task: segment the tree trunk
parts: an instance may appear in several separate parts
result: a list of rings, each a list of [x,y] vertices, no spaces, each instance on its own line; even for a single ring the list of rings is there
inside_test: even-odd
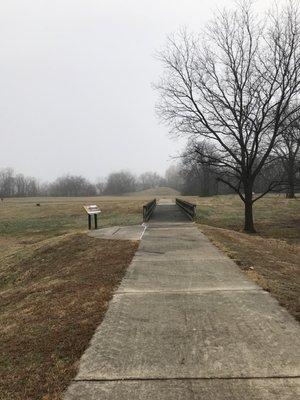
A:
[[[244,185],[245,189],[245,202],[244,200],[245,212],[244,231],[250,233],[254,233],[256,232],[254,227],[253,214],[253,201],[252,196],[253,198],[252,189],[253,185],[248,183],[247,185]]]
[[[294,185],[290,185],[290,183],[286,194],[286,198],[292,199],[295,198],[295,190]]]
[[[203,196],[209,196],[209,172],[207,167],[205,165],[203,168]]]
[[[293,160],[290,160],[289,163],[287,171],[288,177],[288,186],[286,194],[286,198],[295,198],[295,182],[294,165]]]

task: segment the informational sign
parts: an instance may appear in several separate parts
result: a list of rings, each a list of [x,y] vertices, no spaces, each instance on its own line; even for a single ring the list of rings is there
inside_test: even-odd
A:
[[[86,209],[87,214],[91,215],[95,215],[101,213],[101,211],[97,205],[88,205],[84,206],[85,211]]]

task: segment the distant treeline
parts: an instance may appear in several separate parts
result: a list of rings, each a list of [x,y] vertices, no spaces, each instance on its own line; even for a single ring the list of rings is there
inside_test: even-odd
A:
[[[216,166],[213,162],[209,162],[210,158],[203,155],[202,143],[198,143],[192,142],[187,145],[185,150],[182,154],[179,167],[181,178],[181,193],[184,195],[194,195],[209,196],[221,194],[237,193],[234,187],[235,179],[228,171],[225,167]],[[258,174],[253,185],[253,194],[266,193],[270,191],[286,193],[287,197],[293,198],[296,192],[300,191],[300,162],[299,153],[297,152],[294,158],[288,156],[287,160],[283,157],[274,156],[270,157],[269,161]],[[206,146],[205,150],[208,154],[210,149]],[[223,181],[225,176],[226,182]]]
[[[76,197],[77,196],[114,195],[120,195],[157,187],[169,186],[174,188],[180,190],[180,177],[176,176],[177,172],[176,168],[172,167],[166,172],[165,178],[154,172],[145,172],[137,177],[127,171],[114,172],[108,175],[106,179],[93,183],[84,177],[73,175],[64,175],[49,183],[41,183],[33,177],[29,177],[19,173],[15,173],[14,169],[8,168],[0,170],[0,194],[1,198],[12,197],[58,196]]]
[[[188,145],[182,154],[180,162],[176,165],[170,166],[163,177],[155,172],[146,172],[138,176],[133,175],[130,171],[120,171],[111,173],[104,179],[93,183],[84,177],[73,175],[64,175],[49,183],[41,183],[33,177],[29,177],[19,173],[15,173],[11,168],[0,169],[0,198],[13,197],[62,196],[66,197],[89,196],[122,195],[126,194],[158,187],[169,187],[175,189],[183,195],[211,196],[219,194],[230,194],[236,192],[219,179],[220,175],[220,170],[216,171],[214,167],[208,164],[202,164],[195,154],[191,152],[191,148]],[[270,181],[278,180],[278,184],[274,191],[288,191],[285,170],[280,159],[277,159],[268,169],[267,165],[255,182],[254,189],[255,193],[261,193],[267,190]],[[300,164],[295,170],[295,186],[296,190],[300,190]],[[230,175],[226,178],[230,181]]]
[[[0,194],[1,198],[6,197],[16,197],[39,196],[39,187],[38,183],[36,179],[32,177],[27,177],[20,173],[16,174],[13,169],[10,168],[0,169]]]

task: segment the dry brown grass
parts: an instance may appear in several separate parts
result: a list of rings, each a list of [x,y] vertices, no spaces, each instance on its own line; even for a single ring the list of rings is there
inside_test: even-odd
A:
[[[107,304],[130,262],[138,243],[126,241],[110,241],[90,238],[85,235],[87,217],[82,207],[85,204],[98,204],[102,210],[99,226],[126,225],[140,223],[142,219],[141,208],[147,199],[139,198],[103,198],[44,198],[6,199],[0,205],[0,299],[1,305],[0,326],[1,347],[0,366],[1,381],[0,386],[0,400],[58,399],[70,380],[74,376],[78,360],[86,347],[96,327],[104,316]]]
[[[47,240],[18,257],[9,256],[1,270],[2,279],[0,328],[1,348],[6,351],[0,355],[1,375],[0,398],[4,400],[59,399],[62,393],[75,373],[79,358],[86,347],[97,325],[101,322],[112,294],[122,277],[136,250],[137,243],[126,241],[109,241],[90,238],[82,234],[71,234]]]

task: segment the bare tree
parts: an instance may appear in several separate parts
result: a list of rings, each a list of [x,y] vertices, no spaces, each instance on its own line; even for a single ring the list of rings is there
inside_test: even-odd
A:
[[[0,170],[0,193],[1,197],[16,197],[37,196],[38,194],[38,184],[35,178],[25,176],[22,174],[15,174],[14,170],[10,168],[7,168]]]
[[[51,196],[65,196],[69,197],[84,196],[92,196],[96,195],[96,190],[95,186],[88,181],[88,180],[81,176],[66,175],[56,179],[53,183],[49,185],[48,191]]]
[[[27,177],[22,174],[18,174],[14,177],[15,195],[16,197],[37,196],[38,194],[38,185],[36,179],[31,177]]]
[[[5,197],[10,197],[14,196],[15,192],[15,188],[14,171],[12,168],[6,168],[1,170],[0,171],[0,195],[2,198]]]
[[[165,175],[166,185],[169,187],[179,191],[180,192],[182,191],[183,183],[184,183],[182,174],[180,166],[178,165],[173,164],[167,169]]]
[[[211,165],[210,161],[214,154],[214,149],[209,144],[204,141],[202,142],[197,142],[190,140],[181,156],[181,164],[183,179],[184,179],[183,190],[183,194],[195,194],[203,196],[207,196],[217,194],[217,177],[221,175],[222,171],[217,169],[215,165]]]
[[[100,196],[104,194],[105,192],[105,186],[106,184],[104,180],[100,179],[96,182],[96,184],[95,185],[97,193],[97,195],[101,195]]]
[[[295,192],[297,173],[300,173],[300,159],[299,155],[300,143],[300,112],[296,113],[297,119],[292,118],[288,118],[282,128],[282,132],[277,141],[274,147],[274,152],[279,158],[281,162],[285,174],[284,178],[284,182],[286,189],[286,198],[295,198]]]
[[[108,176],[104,191],[104,194],[109,195],[121,195],[126,193],[133,192],[136,190],[136,182],[135,178],[130,172],[126,171],[122,171],[118,172],[112,173]]]
[[[142,174],[138,177],[138,184],[140,189],[142,190],[159,187],[164,185],[165,183],[164,179],[158,174],[154,172],[149,171]]]
[[[176,37],[169,39],[168,46],[159,56],[165,68],[165,73],[157,87],[161,94],[161,101],[158,107],[159,114],[171,127],[172,132],[197,139],[209,141],[214,150],[209,162],[227,173],[219,179],[235,191],[239,195],[245,206],[245,231],[254,233],[253,212],[253,203],[274,187],[273,183],[259,196],[253,197],[253,188],[257,177],[265,165],[272,161],[271,153],[275,143],[287,118],[293,118],[299,107],[292,107],[290,112],[286,112],[290,104],[294,103],[299,92],[300,50],[300,35],[298,11],[293,2],[289,2],[285,8],[269,14],[265,21],[261,24],[253,13],[251,2],[242,2],[236,10],[219,13],[199,39],[184,31]]]

